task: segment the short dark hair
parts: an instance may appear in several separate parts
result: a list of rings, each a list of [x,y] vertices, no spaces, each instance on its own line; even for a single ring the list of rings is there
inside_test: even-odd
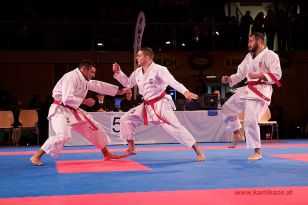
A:
[[[78,66],[79,70],[80,69],[83,67],[84,67],[88,70],[92,68],[93,67],[97,68],[96,67],[96,66],[92,61],[88,60],[81,60]]]
[[[264,35],[262,33],[258,32],[254,32],[253,34],[252,32],[250,36],[256,36],[254,37],[258,40],[261,39],[264,43]]]
[[[152,49],[148,47],[143,47],[145,48],[140,48],[139,51],[142,51],[145,55],[150,57],[152,60],[154,57],[154,53]]]

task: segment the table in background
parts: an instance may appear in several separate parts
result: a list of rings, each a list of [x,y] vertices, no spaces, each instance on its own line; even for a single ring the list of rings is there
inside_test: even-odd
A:
[[[217,110],[217,115],[209,116],[208,110],[199,110],[197,111],[175,111],[176,116],[182,125],[193,135],[197,142],[230,142],[230,133],[226,132],[220,110]],[[90,112],[90,113],[96,121],[100,123],[111,140],[111,145],[118,144],[126,144],[125,140],[120,139],[119,135],[119,131],[120,117],[125,113],[121,112]],[[150,123],[148,126],[141,125],[137,130],[135,143],[138,144],[170,143],[178,143],[177,141],[170,137],[164,132],[160,126],[156,126]],[[72,132],[72,138],[66,143],[66,147],[67,146],[92,145],[88,140],[77,133]]]

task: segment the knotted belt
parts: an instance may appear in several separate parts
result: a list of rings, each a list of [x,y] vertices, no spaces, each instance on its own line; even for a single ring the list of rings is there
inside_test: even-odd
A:
[[[271,100],[267,97],[254,87],[254,85],[268,84],[266,83],[261,81],[261,79],[257,80],[259,81],[249,81],[248,84],[248,88],[264,100],[268,102]],[[273,81],[274,81],[278,88],[282,86],[282,85],[275,76],[271,73],[267,73]]]
[[[150,105],[158,119],[170,125],[171,123],[169,122],[156,112],[155,109],[154,104],[162,99],[163,99],[163,98],[166,94],[165,90],[164,92],[161,93],[161,95],[153,99],[149,100],[144,100],[143,111],[144,125],[148,126],[148,120],[146,108],[146,105]]]
[[[75,117],[78,121],[84,122],[89,128],[94,131],[98,130],[98,129],[94,123],[82,112],[80,110],[79,114],[80,112],[83,116],[85,120],[86,121],[83,121],[80,117],[78,113],[78,109],[76,109],[70,106],[62,104],[64,103],[56,100],[54,100],[54,104],[68,108],[73,111],[73,113]]]

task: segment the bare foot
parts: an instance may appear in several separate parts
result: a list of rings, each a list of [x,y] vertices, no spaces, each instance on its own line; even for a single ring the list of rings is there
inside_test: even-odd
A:
[[[127,152],[123,152],[125,153],[119,155],[120,158],[122,158],[130,156],[131,154]]]
[[[110,153],[108,154],[105,156],[104,155],[104,160],[107,161],[111,160],[112,159],[120,159],[120,156],[119,156],[115,154]]]
[[[137,155],[137,153],[136,149],[128,149],[127,152],[131,154],[129,155]]]
[[[227,147],[229,148],[235,148],[239,142],[245,141],[245,137],[243,136],[239,133],[240,134],[235,134],[234,137],[234,142]]]
[[[36,166],[42,166],[43,164],[38,157],[32,156],[30,159],[30,160],[32,163],[33,164]]]
[[[258,160],[262,159],[262,157],[261,153],[256,153],[252,154],[252,155],[248,157],[248,160]]]
[[[119,154],[120,158],[127,157],[131,155],[136,155],[137,153],[138,152],[134,149],[132,150],[128,149],[127,151],[120,155]]]
[[[227,147],[229,148],[235,148],[236,146],[234,142]]]
[[[203,161],[205,161],[205,157],[203,153],[199,154],[198,153],[198,158],[196,159],[200,162]]]

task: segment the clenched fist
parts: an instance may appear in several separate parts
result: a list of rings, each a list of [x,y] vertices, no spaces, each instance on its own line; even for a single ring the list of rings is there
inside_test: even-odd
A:
[[[262,79],[264,77],[264,73],[262,72],[249,72],[248,75],[249,78],[252,79]]]
[[[126,93],[131,89],[129,88],[123,88],[119,90],[118,89],[117,95],[122,95]]]
[[[120,65],[115,62],[113,65],[113,69],[114,73],[119,74],[121,70],[120,66],[118,66]]]
[[[83,100],[82,104],[87,105],[89,107],[90,107],[94,106],[95,102],[96,101],[92,98],[87,98]]]
[[[231,78],[228,76],[223,76],[221,82],[222,80],[222,83],[226,84],[231,83]]]

